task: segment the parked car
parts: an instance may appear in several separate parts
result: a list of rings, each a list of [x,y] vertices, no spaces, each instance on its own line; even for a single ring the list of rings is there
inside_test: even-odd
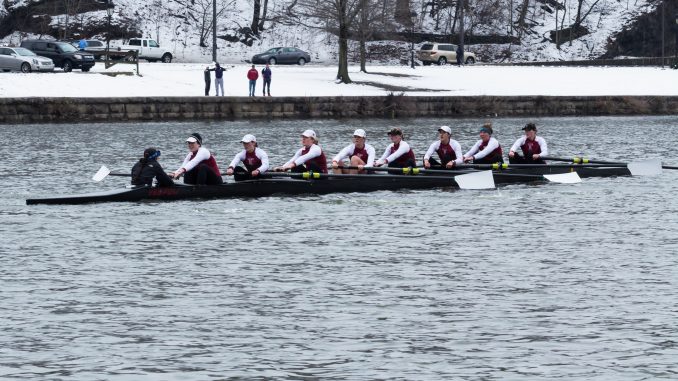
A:
[[[304,65],[311,61],[309,53],[293,47],[275,47],[277,48],[272,48],[263,53],[252,56],[252,63],[257,64],[263,64],[267,63],[272,65],[279,64],[293,64]]]
[[[117,48],[118,51],[129,51],[134,50],[138,51],[138,59],[145,59],[150,62],[154,62],[159,60],[165,63],[171,63],[174,54],[169,50],[160,46],[155,40],[142,38],[133,38],[128,41],[128,43]]]
[[[0,70],[7,71],[20,71],[25,73],[29,73],[32,71],[54,71],[54,63],[50,58],[39,56],[27,49],[18,47],[0,47]]]
[[[422,61],[423,65],[427,66],[433,63],[440,65],[444,65],[448,63],[457,63],[457,55],[456,53],[458,46],[454,44],[425,43],[421,47],[417,54],[418,59]],[[465,64],[472,64],[477,61],[475,53],[464,51],[464,56]]]
[[[105,52],[106,48],[106,43],[98,40],[86,39],[87,45],[85,52],[93,54],[95,59],[100,59],[102,55],[98,52]],[[67,40],[66,42],[70,43],[74,47],[79,50],[79,46],[80,40]]]
[[[55,66],[63,68],[64,72],[69,72],[75,69],[80,69],[84,72],[88,71],[95,65],[94,56],[88,53],[79,51],[70,44],[62,41],[42,40],[26,40],[22,41],[21,46],[41,56],[47,57],[53,60]]]

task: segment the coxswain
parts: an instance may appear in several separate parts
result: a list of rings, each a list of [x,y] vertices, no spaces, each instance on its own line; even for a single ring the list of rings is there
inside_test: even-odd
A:
[[[499,143],[495,138],[491,137],[493,131],[491,123],[487,122],[481,128],[479,132],[480,138],[470,150],[463,157],[464,162],[472,162],[475,164],[486,164],[503,163],[503,156],[502,149]]]
[[[516,141],[511,148],[508,155],[510,164],[546,164],[546,162],[541,158],[548,155],[548,150],[546,140],[537,135],[537,129],[535,123],[527,123],[522,129],[525,133],[525,135],[517,140]],[[523,157],[517,154],[518,149],[522,149]]]
[[[282,166],[275,168],[275,171],[290,171],[300,173],[310,171],[318,173],[328,173],[326,157],[318,143],[318,139],[315,132],[312,130],[306,130],[301,135],[301,142],[303,147],[297,151],[293,157],[288,162]]]
[[[451,139],[451,128],[448,126],[441,126],[438,130],[440,139],[432,143],[424,156],[424,167],[429,168],[432,166],[440,166],[443,168],[452,168],[463,163],[463,158],[460,144],[455,140]],[[435,152],[441,161],[439,162],[431,157]]]
[[[235,181],[248,180],[259,177],[259,176],[267,171],[269,167],[269,161],[267,153],[263,150],[259,148],[254,135],[248,134],[243,137],[241,141],[243,145],[244,149],[236,155],[228,166],[226,174],[229,175],[234,175]],[[242,162],[245,168],[236,165]]]
[[[407,142],[403,141],[403,131],[399,128],[392,128],[388,133],[392,143],[387,147],[382,156],[374,165],[378,167],[385,164],[389,167],[399,168],[416,167],[416,159],[414,153]]]
[[[131,184],[138,186],[152,186],[155,178],[159,187],[173,186],[174,184],[173,180],[167,175],[158,161],[161,152],[155,148],[151,147],[144,150],[143,157],[132,167],[131,174]]]
[[[345,147],[333,158],[332,163],[333,172],[337,174],[345,173],[351,174],[364,173],[363,169],[365,166],[370,167],[374,165],[376,155],[376,151],[372,145],[366,143],[366,132],[362,129],[358,129],[354,131],[353,138],[353,143]],[[343,160],[349,158],[351,167],[358,167],[358,170],[350,170],[342,169],[344,166]]]
[[[210,151],[202,146],[203,142],[201,135],[197,133],[192,133],[186,140],[190,152],[186,156],[180,168],[170,174],[175,180],[184,175],[184,184],[199,185],[218,185],[224,183],[216,161]]]

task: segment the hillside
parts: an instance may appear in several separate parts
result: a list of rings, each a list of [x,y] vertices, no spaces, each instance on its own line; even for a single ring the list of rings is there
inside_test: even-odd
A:
[[[465,18],[467,49],[478,53],[484,62],[516,62],[520,61],[586,59],[609,55],[611,49],[618,55],[634,55],[634,50],[613,45],[618,33],[633,29],[637,20],[655,12],[657,4],[649,1],[611,0],[568,1],[564,0],[516,0],[504,8],[491,1],[470,2]],[[218,27],[219,62],[244,63],[254,54],[273,46],[295,46],[310,52],[313,60],[328,63],[336,63],[337,51],[336,35],[325,31],[332,23],[319,15],[303,18],[298,0],[270,0],[265,2],[266,12],[258,36],[251,32],[253,1],[235,0],[217,0],[219,12]],[[115,37],[111,45],[119,44],[126,38],[142,35],[157,39],[161,45],[170,46],[174,51],[177,62],[211,62],[211,0],[180,0],[158,1],[115,0],[113,4],[112,33]],[[78,38],[83,35],[105,40],[107,27],[106,1],[98,0],[4,0],[0,6],[0,35],[3,43],[18,44],[23,38],[46,36]],[[393,37],[386,40],[373,41],[368,44],[370,62],[396,64],[407,59],[408,39],[414,36],[418,44],[432,36],[446,38],[453,27],[457,30],[455,6],[442,7],[442,2],[407,1],[412,14],[413,26],[398,16],[397,8],[403,1],[382,0],[382,21],[372,23],[377,31]],[[484,36],[513,37],[518,43],[474,43]],[[357,60],[357,41],[349,45],[350,60]],[[567,29],[575,20],[578,8],[582,17],[578,28]],[[589,32],[578,38],[574,37],[582,30]],[[388,6],[396,10],[392,14],[386,11]],[[556,24],[562,31],[554,35]],[[652,35],[642,38],[654,40]],[[456,43],[456,36],[448,38]],[[562,43],[557,46],[555,39]]]

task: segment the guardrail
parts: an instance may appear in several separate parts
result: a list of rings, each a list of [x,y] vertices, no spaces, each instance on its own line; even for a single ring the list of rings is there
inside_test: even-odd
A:
[[[675,67],[678,63],[678,58],[674,57],[641,57],[639,58],[615,59],[578,60],[570,61],[552,61],[530,62],[511,63],[507,65],[520,66],[614,66],[619,67],[642,66],[662,66]]]

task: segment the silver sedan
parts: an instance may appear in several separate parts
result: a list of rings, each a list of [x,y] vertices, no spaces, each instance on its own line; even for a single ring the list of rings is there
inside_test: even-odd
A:
[[[5,71],[20,71],[26,73],[33,71],[54,71],[54,63],[50,58],[39,56],[27,49],[18,47],[0,47],[0,70]]]

